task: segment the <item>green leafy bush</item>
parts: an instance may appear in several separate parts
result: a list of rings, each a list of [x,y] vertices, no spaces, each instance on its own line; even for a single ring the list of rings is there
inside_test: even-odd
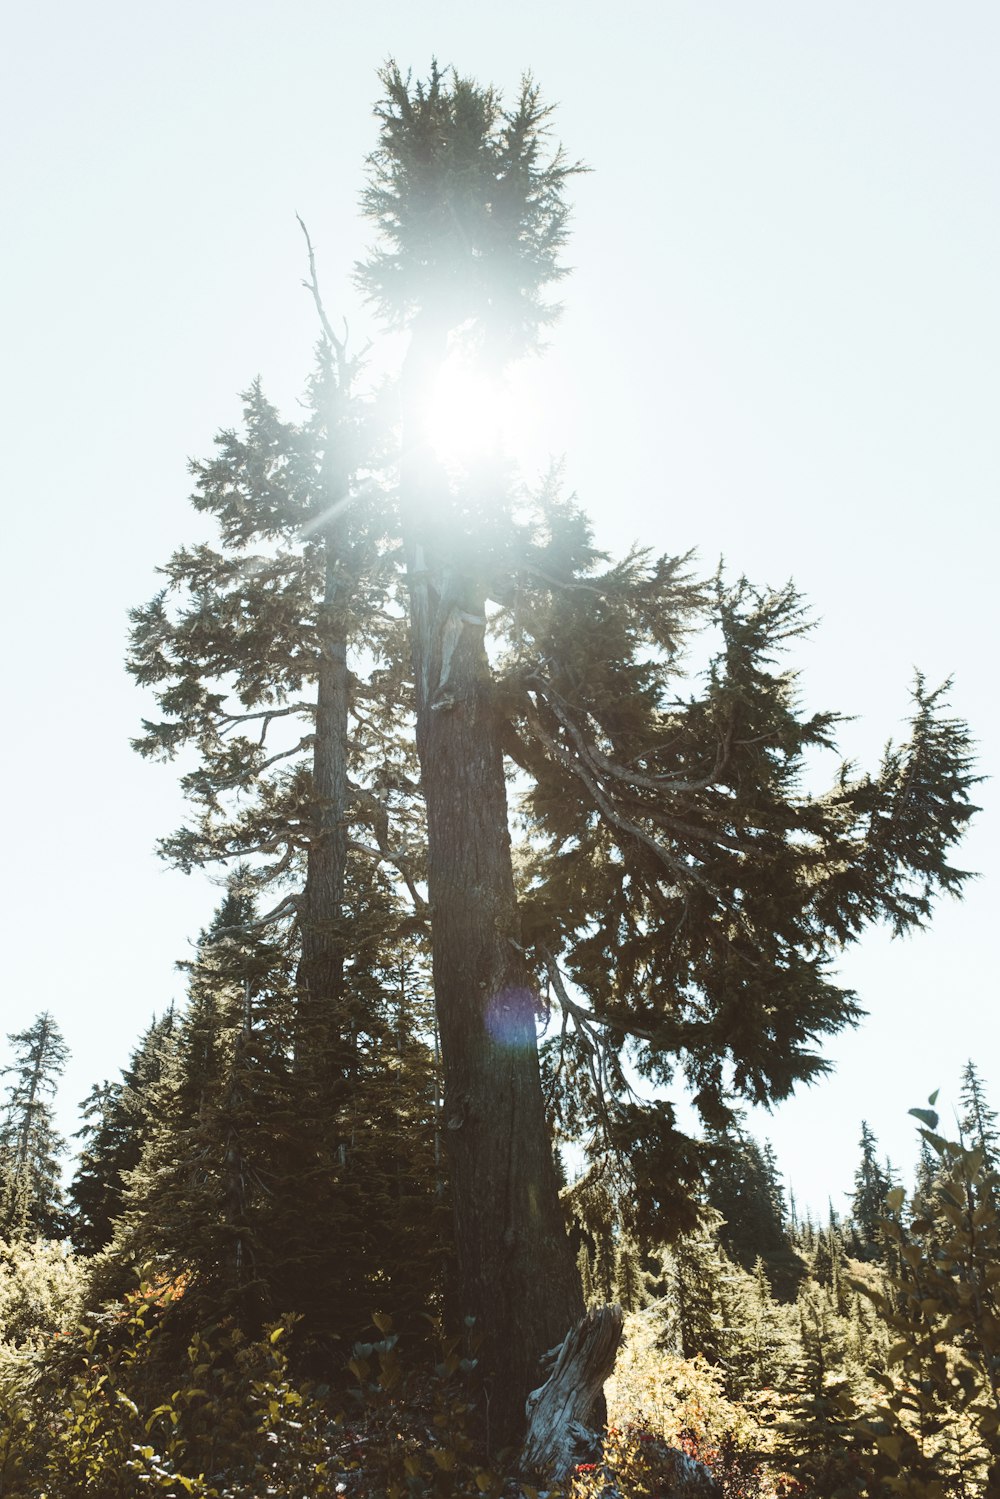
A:
[[[84,1493],[115,1499],[161,1494],[167,1499],[261,1499],[324,1499],[348,1493],[371,1499],[442,1499],[501,1494],[504,1482],[485,1468],[473,1440],[469,1377],[476,1364],[456,1339],[440,1339],[437,1366],[404,1367],[389,1317],[378,1318],[379,1340],[356,1345],[339,1388],[296,1381],[289,1365],[297,1318],[286,1317],[253,1341],[231,1326],[193,1334],[185,1347],[177,1348],[178,1309],[186,1283],[164,1277],[77,1329],[57,1335],[5,1366],[0,1381],[0,1499],[76,1499]]]
[[[83,1275],[80,1263],[62,1242],[45,1239],[20,1239],[7,1243],[0,1240],[0,1349],[39,1344],[73,1322],[79,1312]]]

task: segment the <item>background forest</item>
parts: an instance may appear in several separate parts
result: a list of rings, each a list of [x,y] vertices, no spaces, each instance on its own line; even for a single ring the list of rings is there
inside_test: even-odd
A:
[[[898,935],[926,926],[940,894],[959,894],[969,875],[951,859],[973,811],[972,739],[941,688],[915,677],[908,728],[871,772],[837,758],[838,711],[804,712],[787,652],[811,627],[801,595],[637,546],[614,559],[554,470],[535,485],[518,479],[494,430],[469,447],[469,431],[557,315],[573,162],[551,136],[550,110],[530,79],[510,99],[436,65],[418,82],[387,65],[362,205],[375,239],[355,279],[399,344],[396,366],[373,381],[324,301],[308,231],[304,251],[320,343],[298,418],[286,421],[255,380],[210,459],[191,463],[202,530],[164,563],[160,591],[133,612],[129,669],[152,705],[133,746],[146,758],[177,763],[187,811],[160,853],[181,871],[220,869],[224,897],[186,962],[188,1001],[155,1019],[120,1077],[89,1096],[80,1165],[64,1205],[51,1097],[67,1053],[51,1013],[16,1034],[0,1157],[5,1256],[3,1485],[17,1493],[499,1493],[516,1480],[590,1493],[997,1493],[996,1128],[979,1073],[966,1066],[960,1138],[940,1134],[933,1098],[917,1114],[924,1146],[918,1182],[905,1192],[864,1124],[851,1216],[817,1224],[784,1199],[774,1157],[747,1132],[743,1105],[769,1106],[826,1072],[822,1043],[861,1017],[857,996],[838,976],[839,955],[876,922]],[[608,1388],[610,1423],[603,1448],[585,1423],[621,1336],[617,1302],[630,1315],[628,1341]]]
[[[254,1108],[247,1070],[265,1047],[244,1048],[245,964],[208,931],[184,1009],[152,1023],[119,1080],[94,1089],[75,1173],[63,1191],[51,1102],[66,1053],[49,1015],[15,1036],[0,1136],[4,1164],[0,1302],[2,1403],[0,1491],[6,1494],[408,1494],[501,1493],[503,1468],[486,1462],[469,1417],[475,1346],[442,1336],[453,1251],[437,1141],[437,1069],[417,985],[402,989],[385,1056],[351,1110],[356,1144],[328,1196],[339,1204],[306,1240],[298,1207],[271,1203],[282,1116]],[[626,1340],[608,1389],[609,1433],[604,1452],[567,1475],[567,1494],[679,1494],[675,1454],[696,1458],[729,1497],[995,1493],[1000,1359],[1000,1130],[974,1063],[961,1078],[960,1140],[942,1138],[933,1108],[917,1109],[921,1147],[915,1181],[902,1186],[863,1123],[850,1211],[818,1223],[797,1214],[771,1152],[735,1125],[707,1136],[697,1225],[665,1245],[624,1230],[604,1182],[591,1169],[562,1190],[588,1305],[617,1300],[626,1310]],[[282,1296],[297,1314],[268,1322]],[[239,1277],[252,1255],[255,1279]]]

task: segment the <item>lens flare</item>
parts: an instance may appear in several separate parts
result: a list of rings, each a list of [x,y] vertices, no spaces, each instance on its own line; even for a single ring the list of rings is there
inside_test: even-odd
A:
[[[525,1047],[534,1044],[535,1036],[536,995],[527,987],[510,987],[499,991],[487,1000],[484,1019],[487,1031],[497,1044],[508,1047]]]
[[[500,371],[489,371],[477,363],[473,352],[453,347],[423,394],[421,419],[425,438],[439,461],[449,468],[466,469],[494,460],[512,462],[522,470],[549,462],[549,436],[542,415],[548,405],[548,387],[538,361],[523,361]]]

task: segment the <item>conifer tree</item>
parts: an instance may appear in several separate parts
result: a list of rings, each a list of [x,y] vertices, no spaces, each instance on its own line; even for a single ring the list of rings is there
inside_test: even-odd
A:
[[[306,1085],[294,1053],[297,954],[280,935],[268,937],[257,928],[252,899],[238,870],[191,963],[187,1005],[177,1019],[171,1055],[153,1092],[150,1129],[139,1162],[127,1176],[113,1244],[96,1271],[94,1294],[122,1294],[138,1274],[153,1270],[184,1278],[183,1317],[197,1324],[228,1314],[249,1331],[282,1312],[298,1312],[313,1347],[361,1337],[375,1313],[389,1313],[401,1331],[421,1333],[440,1293],[448,1204],[439,1192],[434,1169],[434,1053],[421,1034],[425,1008],[408,948],[395,955],[393,974],[368,976],[372,993],[357,993],[350,1091],[339,1108]]]
[[[479,1322],[493,1438],[505,1444],[521,1437],[525,1396],[537,1381],[538,1356],[562,1340],[584,1311],[582,1294],[563,1220],[541,1089],[535,1038],[536,992],[524,951],[512,864],[503,752],[503,728],[485,644],[487,599],[510,589],[508,558],[512,541],[509,496],[452,490],[420,424],[423,387],[435,378],[456,330],[469,324],[487,361],[499,362],[532,343],[550,314],[541,295],[557,276],[568,211],[561,191],[570,169],[559,155],[544,159],[545,109],[535,88],[525,82],[514,110],[505,113],[495,92],[433,68],[429,81],[412,89],[393,64],[382,74],[381,132],[364,204],[384,237],[361,271],[365,288],[391,320],[412,330],[403,383],[401,521],[409,587],[410,641],[416,684],[416,738],[428,824],[427,863],[435,989],[444,1073],[446,1129],[455,1202],[460,1302]]]
[[[182,778],[195,818],[160,846],[178,867],[238,867],[238,884],[201,945],[162,1127],[143,1181],[133,1184],[128,1254],[167,1253],[170,1235],[158,1229],[151,1182],[169,1183],[179,1233],[201,1228],[169,1246],[248,1313],[255,1301],[305,1312],[313,1331],[359,1333],[370,1305],[344,1289],[377,1274],[367,1222],[378,1220],[379,1179],[364,1156],[371,1126],[358,1127],[372,1083],[372,1057],[386,1048],[389,969],[420,939],[422,848],[411,748],[400,731],[408,711],[389,533],[392,504],[378,483],[376,422],[352,389],[355,367],[325,315],[310,246],[310,282],[324,332],[302,422],[284,423],[256,383],[245,396],[243,430],[220,433],[216,459],[194,464],[196,508],[216,520],[221,544],[179,549],[164,568],[168,586],[134,614],[130,670],[154,692],[161,716],[147,721],[135,748],[155,759],[193,751],[194,767]],[[254,1025],[240,1018],[242,989],[218,965],[246,963],[266,948],[272,953],[268,981],[252,980]],[[404,1026],[409,1072],[424,1090],[396,1114],[401,1125],[425,1118],[427,1068],[413,1070],[427,1038]],[[240,1152],[247,1141],[258,1152],[272,1135],[248,1190]],[[385,1159],[406,1159],[408,1147],[387,1127]],[[213,1161],[195,1191],[188,1165],[202,1153]],[[236,1154],[225,1169],[217,1154],[224,1133]],[[440,1234],[440,1214],[428,1213],[418,1191],[423,1222]],[[257,1205],[246,1222],[248,1193]]]
[[[872,1492],[880,1492],[879,1481],[889,1490],[916,1495],[975,1493],[989,1499],[1000,1492],[1000,1310],[996,1286],[1000,1236],[996,1173],[985,1167],[981,1152],[938,1135],[938,1114],[931,1108],[910,1110],[922,1122],[921,1136],[939,1159],[937,1211],[932,1218],[918,1198],[910,1222],[902,1217],[903,1189],[890,1190],[882,1226],[883,1237],[893,1250],[882,1287],[858,1285],[885,1323],[891,1342],[879,1380],[878,1408],[855,1423],[858,1436],[873,1444],[862,1469]]]
[[[15,1060],[1,1071],[11,1077],[0,1123],[0,1237],[10,1239],[25,1237],[60,1237],[64,1229],[64,1222],[59,1160],[66,1147],[54,1125],[52,1100],[69,1052],[51,1013],[44,1010],[26,1030],[8,1036]]]
[[[721,1277],[726,1260],[717,1238],[718,1217],[709,1212],[699,1228],[679,1238],[663,1252],[663,1292],[667,1303],[665,1315],[665,1344],[686,1359],[700,1354],[713,1362],[719,1360],[725,1341],[725,1321],[720,1301]]]
[[[782,1200],[773,1152],[766,1151],[752,1138],[737,1129],[726,1131],[710,1131],[708,1137],[713,1154],[707,1177],[707,1199],[722,1216],[720,1237],[727,1254],[746,1270],[751,1270],[759,1258],[788,1247]]]
[[[799,1080],[823,1073],[815,1041],[858,1018],[856,999],[828,976],[836,949],[876,919],[903,931],[927,919],[937,890],[958,891],[965,876],[945,856],[970,814],[969,736],[918,679],[910,743],[888,751],[875,777],[841,772],[830,795],[813,799],[800,786],[805,752],[831,743],[837,715],[798,716],[792,677],[774,666],[783,644],[808,628],[796,591],[694,585],[681,560],[638,553],[607,569],[579,511],[547,492],[533,521],[520,521],[503,493],[451,481],[421,431],[418,398],[455,342],[463,339],[495,366],[531,341],[553,312],[541,293],[562,274],[567,164],[561,153],[545,155],[545,110],[530,84],[508,114],[492,91],[436,70],[415,86],[389,67],[366,205],[384,238],[361,271],[365,287],[391,320],[412,332],[403,385],[402,523],[410,587],[411,640],[417,684],[417,742],[427,803],[434,955],[464,1303],[484,1320],[485,1353],[512,1430],[535,1352],[562,1334],[578,1306],[554,1205],[556,1190],[537,1099],[533,1014],[539,987],[564,1021],[547,1073],[589,1114],[596,1148],[630,1160],[633,1194],[663,1229],[686,1204],[690,1151],[662,1107],[635,1104],[617,1058],[628,1037],[651,1081],[666,1082],[681,1065],[707,1123],[726,1127],[732,1091],[760,1102],[785,1096]],[[713,623],[724,640],[703,692],[688,701],[679,695],[679,645],[696,618]],[[509,858],[504,754],[528,775],[519,907]],[[513,1177],[519,1186],[499,1222],[492,1182]],[[484,647],[488,601],[499,607],[493,662]]]
[[[860,1144],[861,1160],[855,1175],[855,1189],[852,1199],[852,1216],[859,1243],[859,1253],[865,1259],[879,1258],[881,1238],[880,1231],[887,1195],[893,1184],[890,1174],[879,1163],[876,1156],[877,1141],[866,1122],[862,1121]]]
[[[723,1355],[726,1374],[726,1392],[734,1399],[752,1398],[764,1388],[778,1383],[792,1356],[792,1341],[786,1320],[790,1315],[790,1309],[781,1307],[772,1297],[770,1281],[764,1261],[759,1256],[749,1274],[734,1266],[726,1266],[721,1279],[721,1299],[726,1335]]]
[[[359,1061],[351,1017],[359,987],[351,890],[359,859],[391,863],[418,906],[426,871],[444,1085],[443,1119],[457,1223],[458,1304],[478,1321],[494,1439],[517,1440],[539,1353],[559,1342],[584,1305],[564,1226],[537,1056],[536,1017],[556,1016],[545,1059],[551,1116],[581,1121],[595,1159],[610,1158],[647,1243],[688,1221],[701,1158],[664,1099],[637,1101],[621,1061],[625,1046],[653,1084],[685,1076],[706,1124],[724,1130],[740,1097],[767,1103],[826,1070],[818,1045],[861,1013],[855,996],[831,981],[838,950],[878,919],[901,932],[926,922],[939,892],[959,892],[965,876],[947,857],[972,812],[969,734],[918,678],[909,737],[869,776],[841,767],[828,794],[813,795],[802,785],[806,756],[833,743],[837,714],[803,715],[780,652],[809,625],[796,590],[692,580],[686,559],[636,551],[617,564],[596,552],[587,520],[553,488],[517,504],[496,470],[455,476],[434,455],[421,424],[420,398],[455,343],[493,369],[532,345],[556,312],[545,291],[562,277],[570,163],[545,143],[548,111],[529,82],[509,111],[493,91],[435,69],[422,85],[388,67],[365,207],[383,235],[360,274],[371,297],[411,338],[400,388],[399,526],[406,565],[416,744],[428,828],[424,852],[410,748],[394,733],[408,703],[383,519],[364,503],[341,351],[330,332],[305,423],[282,424],[256,387],[247,399],[245,436],[224,433],[217,463],[197,467],[197,504],[220,519],[225,548],[181,551],[167,568],[170,595],[137,612],[133,670],[159,693],[164,720],[149,725],[140,748],[156,755],[196,746],[200,765],[185,781],[203,816],[166,847],[182,865],[251,857],[256,883],[286,893],[268,919],[296,916],[303,935],[294,1015],[295,1055],[310,1094],[345,1112]],[[683,678],[682,641],[698,625],[714,631],[720,646],[697,691]],[[505,764],[523,771],[522,844],[512,859]],[[345,669],[351,640],[363,640],[378,666],[366,675]],[[270,744],[277,727],[298,721],[303,737]],[[399,896],[386,876],[383,911]],[[236,788],[254,793],[234,810]]]
[[[75,1137],[83,1140],[79,1162],[69,1189],[72,1239],[78,1248],[89,1253],[99,1251],[112,1241],[115,1220],[124,1212],[126,1179],[139,1163],[154,1126],[157,1089],[175,1037],[175,1016],[172,1008],[153,1020],[139,1041],[118,1081],[96,1084],[81,1105],[85,1123]]]
[[[985,1094],[985,1089],[974,1063],[970,1058],[963,1071],[960,1096],[963,1107],[963,1113],[960,1120],[960,1128],[971,1147],[982,1151],[984,1165],[987,1171],[1000,1171],[1000,1132],[997,1128],[997,1113],[989,1107]]]

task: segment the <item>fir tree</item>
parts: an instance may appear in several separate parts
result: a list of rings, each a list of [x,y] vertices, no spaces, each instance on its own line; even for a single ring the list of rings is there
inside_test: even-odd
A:
[[[60,1237],[65,1230],[59,1160],[66,1146],[54,1126],[52,1100],[69,1052],[50,1013],[45,1011],[24,1031],[7,1035],[16,1059],[1,1071],[11,1078],[0,1124],[0,1238],[12,1239],[23,1237]]]
[[[452,490],[419,419],[424,388],[437,374],[455,332],[466,326],[487,361],[498,363],[532,342],[549,316],[542,292],[562,272],[557,261],[568,215],[562,191],[569,170],[559,154],[545,159],[544,128],[547,113],[535,88],[526,83],[513,110],[505,113],[496,94],[458,76],[448,81],[435,65],[428,83],[411,86],[393,64],[382,74],[381,130],[364,204],[384,236],[360,273],[369,294],[392,320],[412,330],[402,389],[401,523],[408,578],[411,645],[416,683],[416,740],[428,821],[427,874],[431,907],[434,979],[444,1074],[446,1131],[455,1204],[460,1303],[478,1322],[492,1434],[500,1443],[518,1441],[540,1354],[561,1341],[584,1311],[583,1297],[562,1215],[540,1084],[535,1035],[537,1000],[530,961],[524,953],[511,856],[503,752],[503,725],[485,644],[487,599],[509,591],[510,504],[494,487]]]
[[[837,714],[803,715],[780,652],[809,626],[796,590],[692,580],[686,559],[635,552],[617,564],[597,552],[586,519],[550,486],[530,505],[494,470],[455,476],[434,456],[420,421],[421,395],[456,342],[494,369],[531,344],[555,312],[545,290],[560,279],[570,164],[544,140],[548,112],[530,83],[508,112],[493,91],[439,72],[416,85],[389,67],[365,206],[384,236],[360,274],[374,301],[412,336],[399,390],[399,524],[406,567],[416,746],[428,825],[424,850],[411,748],[396,732],[410,704],[384,522],[393,512],[368,506],[344,362],[330,331],[305,423],[282,424],[256,387],[247,399],[245,435],[223,434],[218,461],[197,468],[197,504],[220,519],[225,548],[179,552],[167,568],[168,593],[137,613],[133,670],[158,692],[164,719],[149,725],[140,748],[157,755],[193,745],[200,763],[185,782],[202,815],[166,847],[182,865],[251,857],[255,881],[282,896],[265,921],[298,917],[302,937],[291,1036],[304,1094],[344,1120],[361,1062],[354,1019],[380,946],[357,947],[359,934],[397,930],[400,880],[418,908],[425,872],[431,906],[434,984],[444,1080],[443,1119],[457,1223],[457,1304],[478,1322],[494,1438],[516,1441],[539,1353],[560,1341],[583,1307],[573,1248],[564,1231],[536,1046],[536,1015],[557,1016],[545,1059],[551,1118],[582,1122],[594,1160],[608,1159],[646,1243],[690,1223],[701,1158],[664,1099],[637,1101],[622,1062],[624,1048],[654,1085],[685,1077],[706,1124],[724,1130],[740,1097],[766,1104],[822,1073],[821,1040],[859,1017],[857,999],[830,979],[839,949],[878,919],[901,932],[926,922],[939,892],[959,892],[966,875],[948,857],[972,812],[969,734],[918,678],[910,734],[870,776],[841,767],[828,794],[812,795],[802,785],[807,756],[833,745]],[[720,647],[696,691],[683,677],[682,640],[698,625],[714,631]],[[505,761],[524,772],[517,856],[512,859]],[[365,642],[374,670],[345,670],[351,643]],[[375,921],[377,863],[390,864]]]
[[[841,771],[829,795],[808,797],[800,784],[806,753],[832,743],[836,714],[799,716],[793,677],[775,665],[784,644],[808,628],[796,591],[692,583],[681,560],[636,553],[610,568],[594,549],[586,519],[551,491],[541,495],[534,519],[518,518],[500,486],[453,479],[432,452],[420,422],[420,396],[458,339],[495,366],[530,341],[552,313],[541,294],[557,278],[566,222],[566,158],[545,152],[545,110],[530,84],[506,115],[493,91],[437,70],[421,85],[388,68],[366,206],[384,237],[362,271],[363,283],[387,316],[412,332],[403,381],[401,503],[417,693],[417,742],[428,812],[428,873],[463,1304],[482,1321],[485,1366],[501,1431],[513,1434],[538,1352],[561,1337],[580,1305],[556,1210],[556,1188],[538,1094],[534,1031],[537,987],[565,1021],[546,1068],[565,1106],[584,1116],[598,1154],[614,1151],[631,1166],[631,1197],[663,1233],[689,1210],[690,1150],[661,1107],[635,1104],[618,1058],[626,1040],[653,1083],[686,1072],[706,1123],[726,1127],[733,1093],[765,1103],[826,1070],[815,1043],[859,1016],[856,998],[830,981],[838,948],[879,918],[902,932],[928,919],[936,892],[959,890],[965,876],[945,856],[970,815],[969,736],[918,679],[910,742],[889,749],[876,776]],[[711,623],[723,640],[703,692],[682,696],[679,644],[695,622]],[[518,905],[509,854],[504,754],[527,775]],[[517,1194],[499,1203],[492,1185],[516,1163]],[[488,602],[499,638],[486,654]]]
[[[995,1173],[985,1167],[981,1152],[937,1135],[938,1117],[932,1108],[910,1110],[922,1122],[921,1136],[938,1158],[938,1213],[932,1218],[917,1200],[910,1223],[902,1216],[903,1189],[890,1190],[882,1226],[883,1239],[892,1249],[883,1287],[857,1286],[879,1312],[891,1339],[884,1372],[876,1374],[880,1388],[877,1411],[858,1422],[858,1432],[875,1442],[864,1469],[869,1482],[916,1495],[977,1493],[991,1499],[1000,1491],[1000,1314],[996,1286],[1000,1233]]]
[[[411,749],[399,731],[407,712],[407,693],[386,523],[391,511],[374,474],[376,434],[370,411],[353,394],[354,365],[330,326],[318,291],[310,246],[311,287],[324,329],[303,422],[283,423],[256,383],[245,398],[243,430],[222,432],[214,461],[194,464],[196,508],[215,518],[221,545],[180,549],[166,566],[167,587],[133,616],[131,671],[153,689],[162,717],[148,721],[136,746],[145,756],[170,759],[186,748],[196,763],[182,780],[196,817],[160,847],[182,869],[215,864],[238,868],[237,883],[201,947],[157,1141],[132,1192],[128,1254],[168,1253],[200,1268],[205,1282],[249,1314],[255,1304],[304,1311],[313,1332],[359,1334],[371,1302],[357,1288],[378,1274],[368,1224],[380,1221],[380,1187],[358,1119],[371,1104],[359,1100],[384,1081],[388,968],[420,938],[422,853]],[[161,1188],[174,1204],[178,1238],[161,1231],[167,1215],[151,1210]],[[400,1123],[417,1117],[427,1100],[418,1095],[396,1114]],[[407,1159],[407,1147],[387,1128],[393,1160]],[[426,1301],[435,1276],[429,1269],[420,1287]],[[407,1030],[407,1058],[422,1047]],[[268,952],[266,981],[253,967]],[[423,1215],[439,1234],[440,1214]]]
[[[698,1229],[679,1238],[663,1252],[662,1293],[666,1304],[664,1310],[664,1346],[686,1358],[692,1358],[699,1354],[714,1362],[720,1359],[726,1339],[725,1319],[720,1297],[721,1279],[726,1260],[717,1238],[718,1218],[709,1212]]]
[[[966,1139],[973,1148],[982,1151],[984,1165],[987,1171],[1000,1171],[1000,1132],[997,1128],[997,1113],[988,1106],[982,1081],[971,1058],[963,1070],[960,1098],[963,1106],[960,1127]]]
[[[734,1266],[727,1266],[721,1277],[721,1299],[726,1335],[723,1351],[727,1393],[734,1399],[753,1399],[762,1389],[779,1384],[792,1357],[790,1309],[781,1307],[772,1297],[770,1280],[764,1260],[759,1256],[749,1274]]]
[[[867,1124],[863,1120],[860,1142],[861,1160],[855,1175],[855,1189],[852,1199],[852,1219],[859,1243],[859,1253],[864,1258],[870,1259],[879,1257],[881,1238],[880,1231],[887,1195],[893,1185],[891,1176],[879,1163],[876,1157],[877,1142]]]
[[[286,942],[256,931],[252,901],[237,876],[188,968],[189,994],[168,1064],[155,1091],[154,1123],[140,1161],[126,1181],[125,1206],[110,1254],[98,1273],[103,1294],[122,1288],[133,1273],[152,1266],[184,1277],[183,1313],[190,1321],[227,1314],[252,1331],[266,1317],[293,1310],[305,1318],[304,1330],[314,1347],[362,1336],[375,1313],[388,1313],[402,1331],[421,1333],[440,1293],[448,1204],[438,1191],[434,1168],[434,1052],[420,1033],[427,1007],[406,948],[390,974],[368,979],[375,993],[364,995],[350,1040],[353,1057],[350,1092],[339,1108],[307,1084],[287,1038],[295,1034],[296,959]]]
[[[154,1126],[157,1090],[175,1038],[175,1017],[172,1009],[153,1021],[140,1039],[118,1081],[96,1084],[81,1105],[85,1123],[75,1136],[83,1141],[79,1162],[69,1189],[72,1239],[78,1248],[89,1254],[100,1250],[112,1241],[115,1220],[124,1212],[126,1179],[139,1163]]]
[[[720,1236],[727,1254],[745,1269],[751,1270],[759,1258],[788,1247],[782,1199],[773,1152],[763,1150],[755,1140],[738,1130],[709,1132],[708,1138],[713,1154],[707,1177],[707,1199],[722,1216]]]

